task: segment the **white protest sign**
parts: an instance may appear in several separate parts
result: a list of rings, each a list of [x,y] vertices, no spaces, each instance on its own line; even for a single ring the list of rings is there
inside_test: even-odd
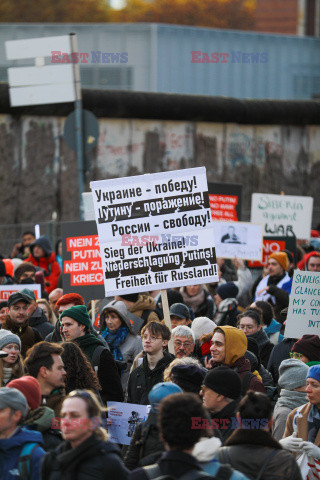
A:
[[[286,324],[285,331],[285,337],[290,338],[300,338],[306,334],[311,334],[320,335],[320,272],[315,272],[295,270],[294,273]]]
[[[217,257],[228,258],[237,258],[245,260],[257,260],[261,261],[262,257],[262,246],[263,242],[262,233],[262,226],[244,222],[236,222],[214,221],[214,240]]]
[[[131,293],[218,281],[218,277],[214,244],[214,238],[207,189],[208,191],[205,167],[93,182],[91,182],[104,276],[106,296]]]
[[[295,235],[297,239],[308,239],[310,235],[313,207],[313,197],[266,194],[252,193],[251,214],[251,222],[264,225],[263,236],[291,236]]]
[[[111,422],[108,426],[108,440],[114,443],[118,443],[124,445],[129,445],[133,436],[135,428],[139,422],[145,421],[150,410],[150,406],[146,405],[134,404],[117,402],[107,401],[108,415],[108,423]]]
[[[1,285],[0,288],[0,301],[7,301],[9,297],[9,296],[22,290],[27,288],[35,293],[36,299],[40,299],[41,297],[41,286],[38,284],[15,284],[13,285]]]

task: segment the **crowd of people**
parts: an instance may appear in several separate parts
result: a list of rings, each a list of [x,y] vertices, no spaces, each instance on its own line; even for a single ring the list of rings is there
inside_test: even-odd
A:
[[[295,254],[286,250],[272,253],[265,268],[251,271],[244,261],[218,259],[219,283],[192,285],[167,290],[170,318],[164,319],[162,299],[159,291],[118,295],[112,299],[98,301],[94,309],[76,292],[64,293],[61,278],[62,255],[59,241],[55,252],[48,237],[35,238],[33,232],[25,232],[21,243],[14,246],[10,258],[0,258],[0,285],[23,285],[0,304],[0,479],[44,480],[130,479],[134,480],[176,478],[182,480],[208,478],[239,480],[299,479],[320,480],[320,336],[306,334],[299,338],[284,337],[294,268],[320,273],[320,249],[298,247]],[[108,416],[107,402],[113,401],[151,406],[147,417],[135,427],[129,446],[108,442],[108,426],[113,422]],[[35,283],[40,285],[41,298],[37,298],[32,287]]]

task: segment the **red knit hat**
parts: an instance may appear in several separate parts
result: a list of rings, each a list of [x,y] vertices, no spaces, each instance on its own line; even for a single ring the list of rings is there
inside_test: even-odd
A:
[[[86,303],[85,302],[82,296],[76,293],[68,293],[59,298],[60,299],[56,302],[56,306],[58,307],[72,303],[75,305],[83,305]]]
[[[17,379],[10,381],[6,386],[10,388],[15,388],[21,392],[26,398],[28,404],[31,410],[36,410],[41,404],[41,399],[42,397],[41,392],[40,385],[37,379],[31,376],[24,376]]]

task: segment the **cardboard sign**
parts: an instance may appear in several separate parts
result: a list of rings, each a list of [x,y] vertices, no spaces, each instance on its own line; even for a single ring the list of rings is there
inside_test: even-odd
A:
[[[104,274],[106,296],[131,293],[218,281],[218,277],[211,219],[207,191],[207,184],[205,167],[174,171],[101,181],[91,182]]]
[[[242,190],[242,185],[238,184],[222,183],[209,183],[208,185],[209,199],[212,219],[219,221],[241,221]]]
[[[9,297],[9,296],[22,290],[26,288],[34,292],[37,300],[41,298],[41,286],[38,284],[15,284],[13,285],[0,285],[0,301],[7,301]]]
[[[251,222],[263,225],[263,237],[276,236],[296,236],[297,239],[308,239],[310,236],[313,207],[313,197],[277,195],[255,193],[252,195],[251,214]]]
[[[98,235],[95,221],[89,222],[76,222],[62,223],[62,239],[63,261],[63,289],[64,293],[78,293],[87,301],[94,299],[99,299],[104,298],[104,284]]]
[[[129,445],[133,436],[134,430],[138,423],[146,420],[150,409],[150,405],[143,405],[109,401],[107,402],[108,414],[108,423],[111,422],[108,426],[108,440],[114,443],[118,443],[124,445]]]
[[[216,255],[223,258],[237,258],[245,260],[257,260],[261,261],[262,255],[262,226],[244,222],[219,222],[213,222],[214,228]]]
[[[248,261],[248,268],[259,268],[266,267],[268,263],[268,259],[271,254],[286,249],[292,253],[295,258],[296,252],[296,237],[263,237],[263,242],[262,261]]]
[[[285,331],[285,337],[290,338],[301,338],[304,334],[319,335],[320,329],[320,272],[314,272],[295,270],[294,273],[289,305]]]

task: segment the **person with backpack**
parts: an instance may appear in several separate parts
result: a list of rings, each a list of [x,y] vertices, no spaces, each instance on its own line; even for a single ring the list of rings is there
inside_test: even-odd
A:
[[[123,392],[119,374],[116,364],[112,355],[108,348],[104,345],[100,339],[90,332],[91,322],[87,309],[83,304],[78,306],[73,306],[63,311],[60,316],[60,320],[62,325],[62,334],[67,342],[74,341],[80,348],[90,362],[97,374],[101,388],[100,396],[105,404],[108,401],[123,401]]]
[[[159,321],[159,318],[156,312],[156,304],[153,298],[149,295],[136,293],[121,295],[114,296],[116,301],[123,301],[127,307],[128,311],[143,319],[143,323],[139,331],[147,324],[151,322]]]
[[[168,396],[162,400],[160,404],[158,425],[160,430],[160,435],[166,445],[166,451],[156,464],[136,469],[129,474],[129,480],[164,480],[177,479],[181,480],[220,479],[219,471],[215,477],[208,474],[203,470],[200,464],[192,454],[193,449],[204,433],[203,429],[192,428],[192,419],[196,417],[209,420],[208,415],[199,398],[193,394],[189,393],[177,393]],[[229,471],[229,467],[225,468]]]
[[[118,447],[111,443],[107,442],[107,436],[105,431],[101,426],[103,408],[94,393],[88,390],[75,390],[66,397],[61,408],[61,429],[64,440],[55,450],[47,454],[42,462],[41,476],[42,480],[128,480],[128,471],[123,465]]]
[[[2,387],[0,390],[0,476],[1,480],[15,480],[18,478],[21,480],[39,480],[40,476],[40,462],[45,453],[42,447],[43,441],[41,433],[28,430],[19,425],[27,415],[29,408],[25,396],[18,390],[14,388]]]
[[[228,439],[225,445],[219,449],[218,456],[218,460],[223,463],[227,463],[232,467],[238,470],[253,480],[288,480],[302,480],[299,468],[293,455],[283,449],[279,442],[274,439],[270,432],[273,420],[272,415],[272,406],[270,401],[264,393],[249,391],[247,395],[240,401],[237,417],[239,426]]]

